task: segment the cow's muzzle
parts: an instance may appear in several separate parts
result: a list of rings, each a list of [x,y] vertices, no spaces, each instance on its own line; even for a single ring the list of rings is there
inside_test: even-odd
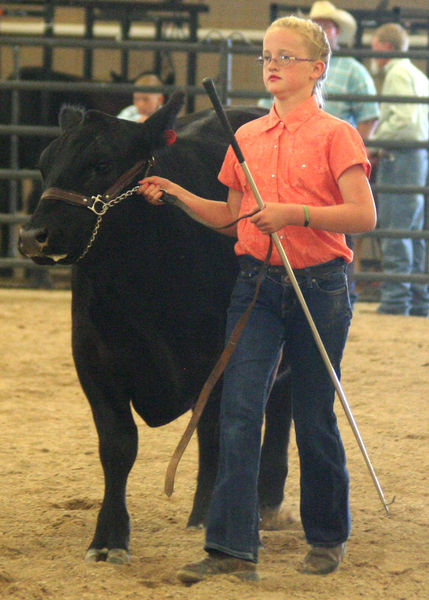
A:
[[[48,231],[44,228],[26,228],[22,227],[19,234],[18,247],[20,253],[32,259],[36,262],[40,263],[40,259],[42,259],[43,264],[52,264],[66,257],[67,254],[56,255],[52,254],[48,254]]]

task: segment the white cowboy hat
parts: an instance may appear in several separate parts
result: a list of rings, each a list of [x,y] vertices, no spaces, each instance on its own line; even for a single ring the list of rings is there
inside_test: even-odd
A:
[[[354,17],[349,13],[343,10],[337,9],[331,2],[323,0],[314,2],[309,14],[309,18],[313,20],[322,19],[327,19],[336,23],[340,30],[339,36],[338,40],[340,44],[345,44],[350,47],[353,43],[357,27]]]

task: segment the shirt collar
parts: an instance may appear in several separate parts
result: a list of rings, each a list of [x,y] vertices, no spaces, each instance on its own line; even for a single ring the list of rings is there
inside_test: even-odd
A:
[[[263,128],[263,131],[267,131],[282,124],[292,133],[296,131],[302,123],[306,121],[320,110],[315,96],[314,95],[304,101],[290,113],[286,115],[284,119],[280,119],[276,111],[274,102],[266,119],[266,123]]]
[[[388,63],[385,64],[383,68],[386,74],[392,68],[397,65],[400,64],[411,63],[410,59],[406,58],[391,58]]]

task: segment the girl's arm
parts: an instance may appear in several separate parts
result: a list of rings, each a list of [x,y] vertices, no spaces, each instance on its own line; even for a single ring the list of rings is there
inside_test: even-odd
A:
[[[223,226],[234,221],[238,218],[239,214],[242,196],[241,192],[229,188],[227,202],[210,200],[198,196],[192,193],[167,179],[156,176],[152,176],[144,179],[139,182],[140,186],[138,193],[143,195],[150,204],[159,206],[163,204],[162,199],[163,191],[176,197],[199,217],[205,221],[214,228]],[[220,231],[227,235],[236,236],[236,224],[231,227]]]
[[[360,233],[372,230],[376,224],[376,213],[374,201],[370,186],[362,165],[353,165],[344,171],[338,180],[338,184],[344,203],[331,206],[308,206],[309,226],[318,229],[342,233]],[[263,210],[250,219],[264,233],[272,233],[288,225],[304,225],[306,218],[303,206],[299,204],[289,204],[267,203]]]

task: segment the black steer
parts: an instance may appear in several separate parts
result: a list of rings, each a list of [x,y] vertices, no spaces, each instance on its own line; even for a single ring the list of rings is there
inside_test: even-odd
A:
[[[99,437],[99,449],[105,477],[105,494],[95,533],[87,554],[87,560],[128,561],[129,519],[126,507],[126,481],[137,454],[137,431],[129,405],[152,427],[166,424],[192,407],[224,344],[225,314],[237,269],[232,239],[204,227],[173,206],[153,207],[131,190],[142,174],[132,176],[125,195],[120,184],[104,214],[98,217],[86,207],[91,195],[103,194],[134,164],[143,161],[145,170],[151,157],[156,158],[150,173],[165,175],[204,197],[225,199],[226,191],[216,178],[228,145],[213,110],[179,119],[176,126],[178,137],[174,145],[167,145],[168,133],[183,102],[183,94],[176,92],[168,103],[143,124],[131,123],[94,110],[84,113],[70,109],[63,110],[59,119],[63,134],[47,147],[41,157],[40,166],[46,188],[55,188],[44,195],[30,220],[21,230],[20,251],[40,264],[72,264],[72,338],[74,359],[80,381],[91,406]],[[275,384],[268,404],[260,480],[260,511],[275,513],[282,502],[287,466],[286,455],[290,421],[290,405],[286,376]],[[219,394],[219,384],[213,392],[198,426],[200,462],[193,508],[188,521],[189,526],[203,525],[217,470]],[[228,109],[234,127],[263,114],[259,109],[246,110]],[[105,210],[101,201],[96,201],[93,208]]]

